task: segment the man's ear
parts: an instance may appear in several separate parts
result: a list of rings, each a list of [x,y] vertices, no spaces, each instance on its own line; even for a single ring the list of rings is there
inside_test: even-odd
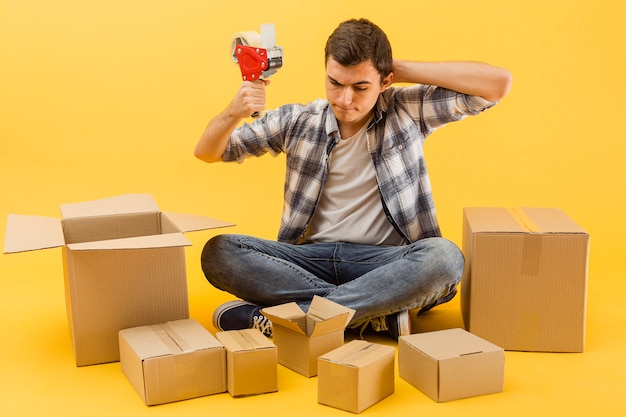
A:
[[[393,72],[390,72],[383,80],[381,84],[381,92],[385,91],[392,83],[393,81]]]

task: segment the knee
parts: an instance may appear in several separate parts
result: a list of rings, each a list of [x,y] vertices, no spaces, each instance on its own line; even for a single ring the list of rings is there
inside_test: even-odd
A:
[[[201,259],[202,265],[213,263],[212,262],[215,257],[215,253],[219,251],[220,244],[219,241],[222,240],[222,236],[220,235],[214,237],[207,241],[202,251],[201,255]]]
[[[462,252],[458,246],[450,240],[443,238],[434,238],[430,239],[425,239],[432,259],[436,259],[435,266],[439,275],[442,277],[446,277],[455,283],[455,284],[460,282],[463,275],[464,265],[464,257]]]
[[[204,247],[201,254],[201,265],[204,272],[207,277],[210,277],[216,270],[220,270],[222,267],[222,263],[229,258],[228,254],[233,246],[233,245],[237,246],[237,240],[234,235],[218,235],[208,240]]]

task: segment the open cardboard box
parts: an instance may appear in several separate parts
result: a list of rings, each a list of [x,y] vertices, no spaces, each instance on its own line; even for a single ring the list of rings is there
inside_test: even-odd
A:
[[[442,402],[475,396],[495,393],[503,391],[504,381],[505,354],[503,349],[462,329],[450,329],[398,337],[398,360],[399,376],[437,402]]]
[[[381,344],[377,344],[362,340],[353,340],[323,355],[318,358],[318,403],[355,413],[360,413],[393,393],[395,388],[395,347]]]
[[[583,352],[585,343],[586,311],[589,246],[589,235],[560,209],[550,208],[513,208],[474,207],[464,209],[463,250],[466,259],[464,276],[461,288],[461,304],[465,327],[469,331],[508,350],[559,352]]]
[[[355,310],[347,308],[324,298],[315,295],[307,313],[303,312],[298,305],[294,302],[262,309],[262,313],[272,322],[273,339],[278,349],[278,363],[303,375],[309,377],[317,375],[317,357],[344,344],[344,330],[354,315]]]
[[[119,361],[118,332],[123,329],[189,318],[189,313],[184,246],[192,245],[183,232],[231,226],[232,224],[202,216],[176,213],[161,212],[152,197],[146,194],[131,194],[93,201],[61,205],[62,219],[38,216],[8,215],[4,254],[57,247],[62,247],[65,280],[66,306],[76,363],[79,366]]]
[[[120,354],[120,363],[122,371],[147,405],[155,405],[226,392],[226,352],[224,346],[198,322],[192,319],[185,319],[156,325],[144,326],[121,330],[119,334]]]

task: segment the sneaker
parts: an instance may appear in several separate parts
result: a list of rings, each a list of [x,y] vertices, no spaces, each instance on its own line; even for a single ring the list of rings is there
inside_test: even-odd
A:
[[[256,328],[263,334],[268,337],[272,336],[272,322],[264,316],[260,311],[262,307],[258,306],[254,304],[239,300],[235,300],[223,304],[216,309],[213,315],[213,325],[218,329],[222,331],[248,329]]]
[[[361,335],[366,327],[370,325],[374,331],[379,332],[387,331],[396,341],[399,336],[411,335],[411,324],[408,310],[404,310],[396,313],[385,316],[376,317],[364,324],[361,329]]]
[[[438,305],[446,303],[450,301],[454,298],[457,293],[457,289],[455,287],[450,293],[431,304],[424,307],[419,310],[418,314],[420,314],[430,310]]]
[[[397,340],[399,336],[407,336],[411,334],[411,325],[409,311],[405,310],[388,316],[387,317],[388,332]]]

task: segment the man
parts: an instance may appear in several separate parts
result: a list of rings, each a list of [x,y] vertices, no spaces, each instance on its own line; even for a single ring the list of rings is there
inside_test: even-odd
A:
[[[315,294],[357,311],[348,328],[364,328],[369,324],[375,331],[388,331],[394,338],[410,333],[409,310],[425,311],[454,297],[463,272],[464,258],[458,247],[442,237],[437,220],[423,153],[424,140],[437,128],[489,108],[509,92],[512,76],[507,70],[478,62],[414,62],[394,60],[388,39],[379,27],[365,19],[353,19],[340,24],[328,39],[325,50],[326,74],[326,100],[317,100],[305,105],[289,104],[267,112],[263,118],[240,126],[240,122],[254,112],[264,110],[266,81],[244,82],[228,107],[209,122],[195,149],[195,156],[207,162],[240,161],[249,156],[285,153],[287,165],[284,208],[277,242],[243,235],[219,235],[207,242],[202,255],[202,266],[209,283],[242,299],[223,304],[215,312],[213,318],[216,329],[227,330],[256,327],[271,336],[271,324],[260,312],[261,307],[296,302],[305,312]],[[403,88],[392,83],[411,83]]]

